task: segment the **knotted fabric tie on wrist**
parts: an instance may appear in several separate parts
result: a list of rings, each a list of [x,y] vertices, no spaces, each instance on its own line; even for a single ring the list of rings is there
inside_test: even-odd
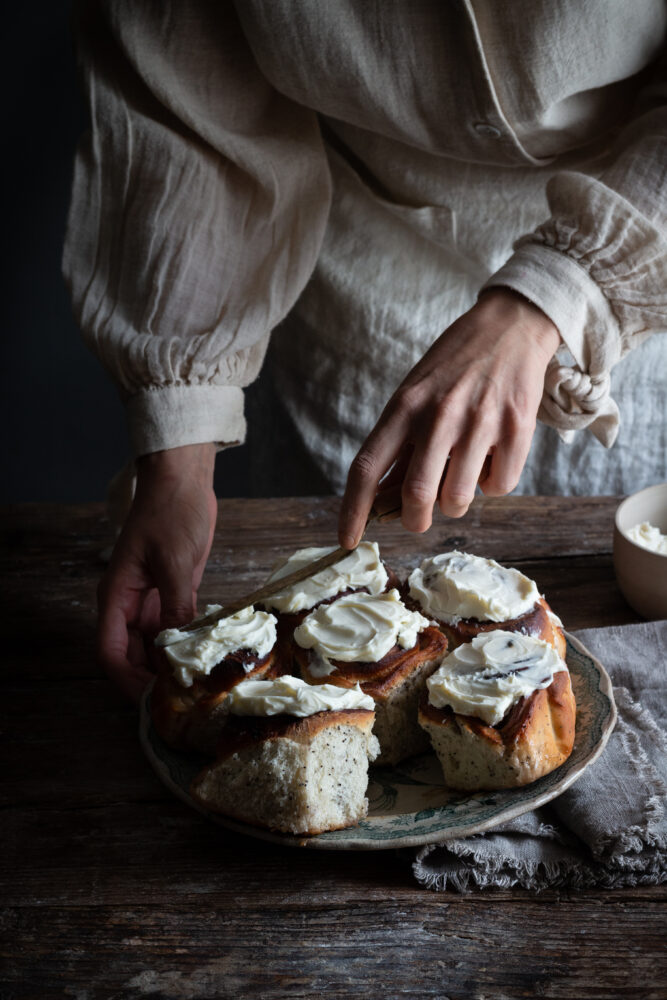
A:
[[[562,365],[554,360],[548,366],[545,376],[544,392],[538,414],[539,419],[558,430],[564,441],[571,442],[575,431],[588,427],[605,447],[611,447],[617,436],[619,424],[619,412],[616,404],[610,395],[610,374],[606,371],[596,375],[591,375],[578,369]]]

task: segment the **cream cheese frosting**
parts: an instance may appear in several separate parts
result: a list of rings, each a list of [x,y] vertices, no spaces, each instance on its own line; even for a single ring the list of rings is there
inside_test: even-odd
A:
[[[471,642],[459,646],[443,660],[441,665],[427,681],[430,703],[437,708],[449,707],[458,714],[478,717],[490,725],[496,725],[519,699],[551,684],[556,673],[568,667],[550,644],[540,639],[518,633],[494,630],[477,636]]]
[[[660,529],[648,522],[643,522],[632,527],[627,533],[628,536],[633,542],[658,554],[667,555],[667,535],[663,534]]]
[[[424,616],[407,608],[401,600],[397,589],[376,595],[361,593],[345,595],[331,604],[323,605],[311,612],[295,630],[294,639],[301,647],[313,650],[315,655],[309,669],[314,676],[326,676],[336,669],[331,660],[347,662],[377,662],[396,645],[408,650],[415,645],[419,633],[431,623]]]
[[[213,625],[208,625],[189,632],[184,632],[178,629],[168,629],[161,632],[155,640],[157,646],[164,648],[165,654],[173,669],[174,677],[184,687],[191,686],[195,677],[210,674],[213,667],[231,653],[242,649],[249,650],[261,659],[271,651],[276,641],[276,619],[272,614],[254,609],[251,605]],[[221,605],[207,605],[205,615],[223,610]],[[246,673],[253,669],[254,664],[242,664]]]
[[[245,679],[230,691],[225,703],[225,709],[233,714],[240,715],[265,716],[279,714],[306,717],[322,711],[333,711],[345,709],[374,709],[374,701],[372,697],[363,693],[358,684],[351,688],[343,688],[328,684],[311,685],[297,677],[284,676],[274,680],[261,680]]]
[[[387,585],[388,575],[380,557],[378,544],[374,542],[361,542],[354,550],[338,562],[313,576],[269,597],[264,603],[267,608],[283,613],[294,613],[312,608],[317,604],[349,589],[365,588],[371,594],[381,594]],[[273,572],[267,582],[273,582],[334,551],[330,548],[307,548],[299,550]]]
[[[503,567],[494,560],[455,550],[426,559],[409,575],[409,591],[411,598],[419,604],[426,614],[446,623],[454,625],[462,619],[501,622],[516,618],[530,611],[540,597],[536,584],[517,570]]]

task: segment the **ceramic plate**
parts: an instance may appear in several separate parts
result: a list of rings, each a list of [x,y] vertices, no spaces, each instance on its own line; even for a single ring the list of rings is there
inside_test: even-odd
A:
[[[204,758],[171,750],[161,740],[151,724],[148,693],[141,708],[140,735],[143,748],[156,772],[165,785],[180,798],[219,825],[253,837],[286,845],[328,850],[372,850],[421,845],[477,834],[544,804],[567,789],[601,753],[614,726],[616,714],[610,678],[602,666],[577,639],[567,634],[567,661],[577,704],[575,745],[570,758],[554,772],[523,788],[473,794],[450,792],[445,788],[439,762],[433,753],[414,757],[392,768],[371,768],[368,792],[369,816],[357,826],[310,837],[273,833],[204,810],[193,801],[188,791],[191,780],[206,762]]]

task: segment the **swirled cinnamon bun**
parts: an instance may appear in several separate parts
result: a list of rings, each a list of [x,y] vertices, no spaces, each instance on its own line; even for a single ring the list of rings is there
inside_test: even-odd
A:
[[[451,788],[471,791],[517,787],[531,782],[555,769],[570,756],[574,742],[576,707],[567,666],[551,644],[519,633],[496,630],[481,634],[452,651],[428,680],[419,707],[419,723],[429,735],[442,766],[446,784]]]
[[[155,641],[160,651],[160,667],[151,695],[151,716],[157,732],[168,745],[176,749],[197,751],[212,754],[226,720],[225,703],[230,691],[247,678],[275,678],[285,672],[284,662],[278,650],[275,616],[249,607],[213,625],[208,625],[190,632],[173,629],[164,630]],[[207,615],[221,609],[219,605],[209,605],[206,610]]]
[[[294,656],[303,679],[313,685],[325,683],[349,688],[357,684],[374,699],[376,715],[374,731],[379,740],[381,751],[377,763],[392,764],[428,748],[428,740],[417,723],[417,707],[426,679],[438,665],[447,648],[446,638],[419,613],[406,607],[395,588],[388,592],[376,595],[361,593],[344,595],[331,604],[322,605],[308,615],[294,632]]]
[[[410,575],[408,582],[409,603],[437,622],[449,641],[450,649],[471,640],[480,633],[501,629],[541,638],[552,644],[563,658],[565,654],[565,639],[561,622],[540,594],[534,581],[515,569],[504,567],[493,560],[454,550],[424,560]]]
[[[344,594],[364,592],[377,595],[398,586],[399,582],[395,574],[381,559],[377,542],[362,541],[356,548],[338,562],[301,582],[274,594],[263,602],[263,606],[278,617],[280,632],[291,635],[293,631],[310,612],[324,603],[330,603]],[[297,551],[273,571],[267,582],[273,582],[328,554],[332,548],[306,548]]]
[[[367,815],[368,765],[380,749],[371,729],[374,721],[373,700],[358,688],[344,689],[330,685],[310,686],[297,677],[284,677],[274,681],[244,680],[231,692],[228,701],[229,718],[218,743],[216,759],[193,780],[190,793],[204,807],[242,821],[286,833],[310,835],[354,825]]]

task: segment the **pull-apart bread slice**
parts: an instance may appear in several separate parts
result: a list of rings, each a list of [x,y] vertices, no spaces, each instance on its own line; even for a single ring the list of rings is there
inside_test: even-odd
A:
[[[304,580],[272,595],[263,602],[263,606],[278,617],[280,635],[291,639],[294,630],[308,614],[323,603],[330,603],[344,594],[363,592],[377,595],[399,586],[399,582],[395,573],[385,565],[380,556],[378,543],[363,541],[355,549],[335,564]],[[295,552],[287,561],[279,564],[268,579],[267,583],[277,581],[281,578],[332,552],[332,548],[305,548]]]
[[[293,653],[302,678],[313,686],[324,683],[346,688],[360,684],[361,690],[372,697],[375,703],[376,720],[374,731],[379,740],[381,751],[377,763],[394,764],[405,758],[428,749],[428,739],[417,723],[417,707],[427,678],[439,664],[447,648],[447,639],[418,612],[409,610],[401,600],[397,589],[379,595],[349,594],[312,612],[295,631]]]
[[[410,575],[408,582],[409,603],[436,621],[448,640],[450,650],[484,632],[500,629],[540,638],[552,644],[561,657],[565,656],[566,644],[561,621],[552,611],[532,580],[513,568],[507,568],[492,560],[454,550],[424,560]]]
[[[380,749],[372,731],[374,716],[372,699],[357,689],[343,689],[327,685],[314,688],[297,678],[287,676],[274,681],[243,680],[229,695],[226,707],[231,715],[220,736],[216,759],[193,780],[190,793],[204,807],[242,821],[286,833],[310,835],[355,825],[367,815],[368,764]]]
[[[284,672],[282,657],[278,654],[276,619],[272,614],[249,607],[217,623],[186,632],[176,629],[164,630],[156,639],[161,663],[151,696],[151,716],[156,729],[164,741],[173,748],[213,754],[222,728],[226,721],[224,705],[230,691],[245,678],[275,678]],[[207,615],[221,609],[218,605],[209,605],[206,610]]]
[[[510,788],[527,784],[552,771],[569,757],[574,743],[576,707],[567,666],[549,642],[515,632],[495,630],[479,634],[468,644],[462,644],[449,654],[429,679],[419,707],[419,723],[428,734],[442,766],[446,784],[451,788],[472,791]]]

